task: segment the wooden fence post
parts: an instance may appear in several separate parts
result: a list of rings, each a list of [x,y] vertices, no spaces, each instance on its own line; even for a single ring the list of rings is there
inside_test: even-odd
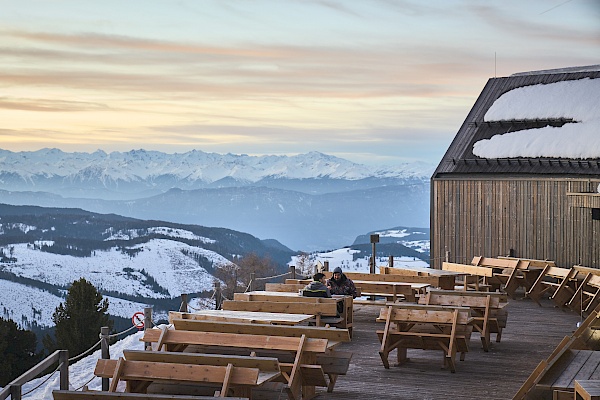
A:
[[[109,327],[101,327],[101,359],[110,359],[109,348],[109,342],[108,338],[109,334]],[[109,378],[102,378],[102,391],[109,391]]]
[[[393,256],[389,256],[388,259],[388,263],[389,267],[394,267],[394,258]]]
[[[294,266],[290,266],[291,278],[292,279],[296,279],[296,267]]]
[[[15,384],[10,386],[10,390],[11,400],[21,400],[22,396],[21,395],[21,385]]]
[[[251,292],[255,290],[255,273],[251,273],[250,277],[249,290]]]
[[[188,311],[188,294],[181,294],[181,299],[182,301],[180,307],[179,312],[183,312],[187,313]]]
[[[59,386],[60,390],[69,390],[69,350],[60,350],[60,353],[58,353],[58,362],[61,363],[59,374],[60,374],[60,379]]]
[[[221,284],[219,281],[214,281],[215,293],[215,309],[218,310],[221,308],[222,303]]]
[[[152,307],[145,307],[144,310],[144,330],[146,330],[151,329],[152,325]],[[150,342],[146,342],[144,346],[145,351],[146,350],[152,350],[152,346]]]

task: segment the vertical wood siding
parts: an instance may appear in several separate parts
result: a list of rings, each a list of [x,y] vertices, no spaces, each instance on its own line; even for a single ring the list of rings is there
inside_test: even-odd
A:
[[[554,260],[559,266],[568,267],[577,264],[600,268],[600,221],[592,220],[591,208],[581,206],[566,194],[571,192],[580,193],[595,191],[599,180],[566,179],[503,179],[436,179],[432,180],[431,235],[431,266],[439,269],[447,251],[449,262],[469,263],[474,256],[487,256],[492,257],[509,254],[512,248],[517,257]]]

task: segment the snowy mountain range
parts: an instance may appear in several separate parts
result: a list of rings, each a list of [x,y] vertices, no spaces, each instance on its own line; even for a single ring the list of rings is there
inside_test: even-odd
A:
[[[156,151],[134,150],[127,152],[116,152],[106,153],[100,150],[93,153],[66,153],[60,149],[46,149],[30,152],[13,152],[0,149],[0,183],[5,190],[33,190],[72,196],[107,199],[124,199],[136,195],[147,195],[160,193],[175,187],[185,189],[215,188],[237,186],[261,186],[271,181],[283,180],[327,179],[345,181],[358,181],[374,178],[406,181],[428,179],[434,166],[423,163],[406,164],[395,167],[370,167],[318,152],[312,152],[295,156],[259,156],[207,153],[195,150],[184,153],[169,154]]]
[[[223,227],[249,233],[263,239],[275,239],[292,249],[310,251],[337,248],[350,244],[359,234],[391,226],[429,226],[429,177],[435,166],[422,163],[407,164],[394,167],[369,167],[317,152],[291,156],[257,156],[207,153],[196,150],[181,154],[169,154],[153,151],[138,150],[127,152],[66,153],[56,149],[44,149],[34,152],[12,152],[0,149],[0,203],[50,207],[79,208],[100,213],[111,213],[147,220],[154,219],[181,223]]]

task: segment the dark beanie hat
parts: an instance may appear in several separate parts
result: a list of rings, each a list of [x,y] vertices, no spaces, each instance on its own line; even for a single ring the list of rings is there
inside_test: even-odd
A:
[[[341,267],[336,267],[333,271],[333,273],[342,273],[342,271]]]

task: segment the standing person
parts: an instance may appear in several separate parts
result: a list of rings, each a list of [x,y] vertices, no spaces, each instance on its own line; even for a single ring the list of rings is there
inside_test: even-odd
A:
[[[345,275],[340,267],[336,267],[333,272],[333,276],[327,281],[327,285],[332,295],[350,295],[354,298],[357,298],[357,293],[356,288],[353,281]]]
[[[306,297],[326,297],[330,298],[331,294],[329,288],[325,284],[325,275],[322,273],[317,273],[313,275],[313,281],[308,284],[302,291],[302,295]]]

